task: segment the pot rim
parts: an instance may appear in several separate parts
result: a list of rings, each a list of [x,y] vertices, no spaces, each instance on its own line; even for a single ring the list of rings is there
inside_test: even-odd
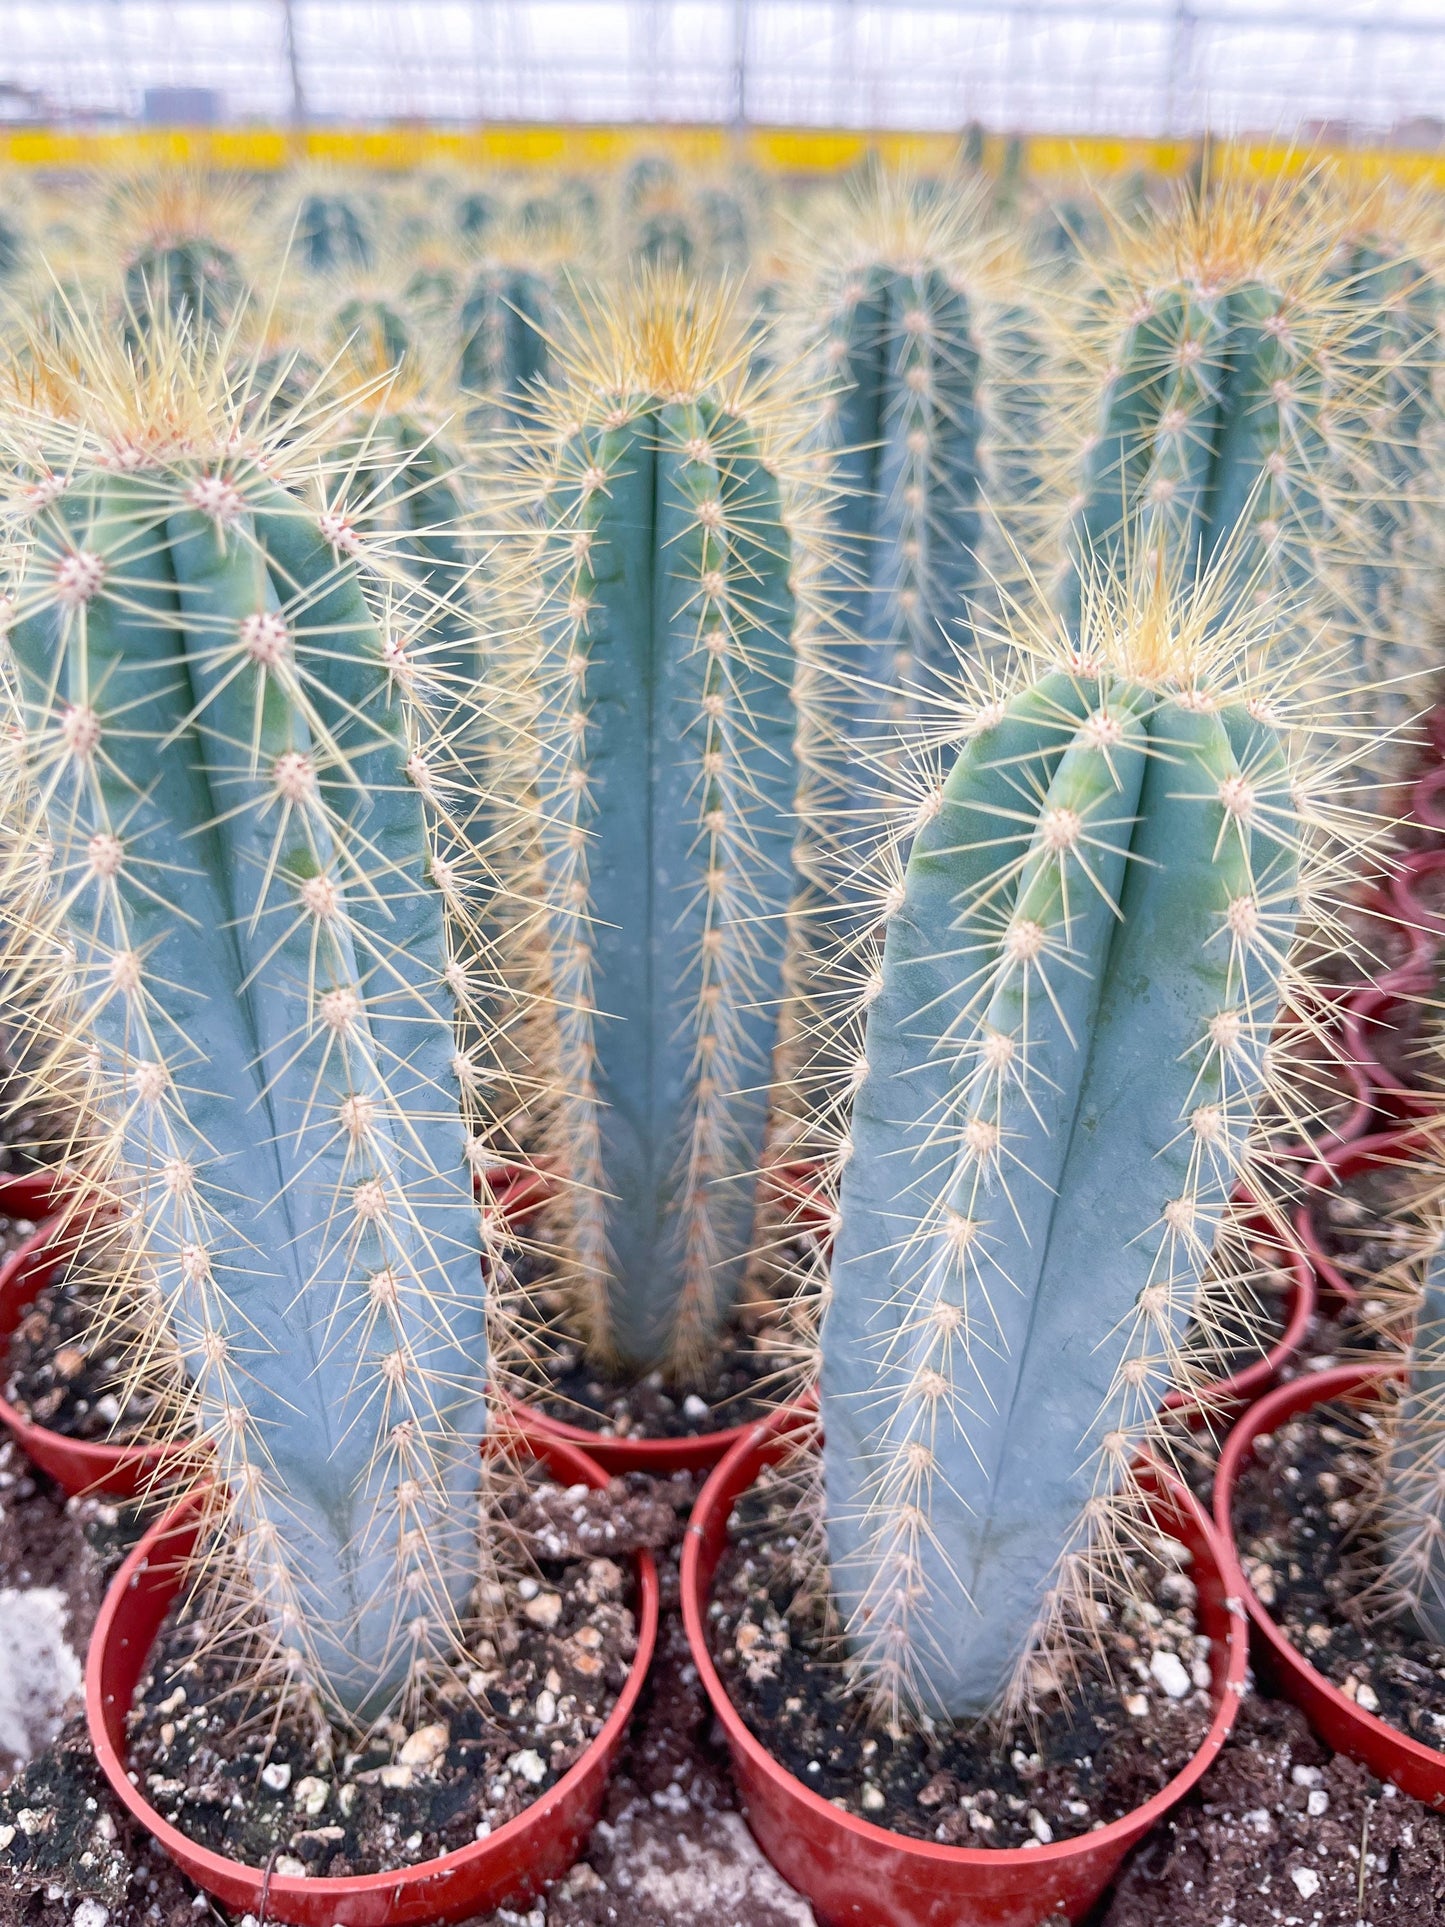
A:
[[[1017,1870],[1055,1864],[1117,1846],[1121,1851],[1175,1807],[1215,1761],[1224,1744],[1247,1686],[1248,1646],[1244,1613],[1233,1593],[1229,1566],[1210,1517],[1181,1483],[1155,1468],[1159,1500],[1190,1515],[1225,1581],[1231,1624],[1224,1674],[1209,1731],[1187,1763],[1148,1801],[1100,1827],[1067,1840],[1026,1848],[970,1848],[907,1836],[839,1809],[785,1769],[748,1728],[719,1675],[707,1641],[705,1616],[710,1590],[703,1592],[700,1570],[705,1519],[749,1488],[768,1453],[782,1457],[790,1434],[818,1429],[811,1413],[794,1407],[754,1426],[713,1472],[697,1499],[684,1542],[681,1573],[681,1607],[691,1655],[715,1716],[724,1727],[729,1745],[741,1749],[775,1789],[801,1805],[815,1818],[875,1849],[884,1849],[942,1867]],[[755,1457],[760,1461],[745,1484],[733,1490],[736,1476]]]

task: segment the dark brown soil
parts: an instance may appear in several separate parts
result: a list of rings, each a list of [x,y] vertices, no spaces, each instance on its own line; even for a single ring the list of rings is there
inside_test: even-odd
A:
[[[1243,1703],[1237,1723],[1217,1762],[1184,1804],[1151,1833],[1126,1866],[1099,1927],[1305,1927],[1435,1927],[1445,1919],[1445,1819],[1373,1778],[1364,1767],[1323,1747],[1297,1708],[1253,1696]]]
[[[527,1361],[513,1385],[514,1391],[553,1419],[596,1432],[600,1437],[690,1438],[754,1422],[777,1407],[791,1383],[788,1361],[771,1320],[745,1322],[740,1316],[724,1328],[712,1345],[706,1373],[690,1386],[670,1384],[659,1371],[637,1382],[598,1370],[564,1329],[565,1299],[547,1287],[542,1262],[526,1254],[517,1266],[518,1303],[526,1325],[517,1335]]]
[[[1311,1208],[1311,1224],[1322,1247],[1348,1281],[1364,1295],[1387,1268],[1405,1254],[1407,1248],[1394,1226],[1411,1192],[1418,1189],[1419,1175],[1404,1164],[1388,1164],[1360,1172],[1314,1202]]]
[[[126,1386],[123,1377],[124,1334],[114,1330],[105,1341],[96,1337],[98,1305],[94,1291],[88,1288],[82,1261],[53,1276],[37,1294],[10,1339],[5,1396],[24,1415],[51,1430],[79,1440],[122,1444],[155,1431],[158,1393]]]
[[[1382,1616],[1378,1591],[1370,1585],[1379,1570],[1375,1547],[1362,1527],[1361,1496],[1371,1474],[1366,1427],[1374,1421],[1368,1408],[1338,1404],[1313,1409],[1256,1443],[1256,1460],[1241,1479],[1233,1510],[1241,1553],[1256,1593],[1298,1650],[1350,1697],[1427,1745],[1445,1745],[1445,1650],[1423,1638],[1403,1616]]]
[[[772,1754],[809,1788],[860,1817],[912,1837],[970,1846],[1017,1847],[1080,1835],[1139,1806],[1188,1763],[1211,1723],[1207,1640],[1195,1632],[1193,1584],[1182,1567],[1161,1565],[1148,1575],[1154,1600],[1104,1627],[1100,1656],[1084,1655],[1077,1684],[1041,1695],[1036,1713],[1002,1736],[971,1728],[894,1739],[859,1722],[857,1703],[840,1693],[835,1653],[821,1609],[799,1595],[792,1557],[797,1528],[796,1488],[777,1479],[760,1483],[734,1513],[732,1543],[718,1570],[709,1625],[714,1653],[733,1702]]]
[[[131,1759],[147,1797],[162,1815],[201,1844],[256,1867],[275,1855],[279,1871],[333,1877],[373,1873],[434,1858],[484,1837],[543,1795],[576,1761],[598,1733],[628,1677],[636,1645],[632,1576],[626,1556],[642,1540],[665,1541],[676,1534],[676,1514],[667,1504],[616,1481],[607,1493],[574,1496],[575,1525],[619,1555],[581,1554],[556,1525],[557,1505],[539,1504],[546,1543],[564,1542],[561,1556],[547,1556],[535,1534],[536,1574],[510,1583],[506,1613],[405,1726],[393,1723],[355,1751],[334,1756],[303,1709],[258,1678],[254,1652],[218,1649],[213,1627],[183,1607],[164,1626],[130,1723]]]
[[[18,1074],[4,1050],[0,1048],[0,1176],[24,1175],[46,1168],[57,1160],[70,1135],[60,1129],[54,1117],[27,1094],[27,1080]]]

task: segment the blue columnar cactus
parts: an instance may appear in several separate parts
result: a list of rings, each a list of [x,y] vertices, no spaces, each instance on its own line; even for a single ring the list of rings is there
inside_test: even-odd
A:
[[[74,955],[75,1004],[93,1044],[122,1200],[141,1234],[135,1274],[157,1286],[193,1384],[198,1421],[228,1492],[239,1563],[275,1630],[333,1712],[363,1720],[387,1705],[449,1640],[477,1574],[478,1464],[487,1364],[479,1275],[480,1233],[459,1101],[456,1027],[470,1009],[470,985],[452,950],[452,906],[473,856],[457,827],[449,749],[428,722],[427,597],[375,562],[347,515],[293,478],[284,444],[253,435],[232,410],[219,356],[155,322],[153,349],[107,373],[100,338],[40,369],[40,404],[13,397],[4,415],[6,468],[25,541],[11,572],[10,663],[62,930]]]
[[[1392,519],[1400,488],[1399,466],[1417,468],[1419,421],[1387,336],[1391,331],[1391,291],[1380,271],[1342,272],[1341,260],[1357,210],[1322,182],[1263,195],[1251,184],[1226,183],[1127,229],[1086,302],[1086,315],[1071,337],[1074,426],[1061,436],[1065,459],[1055,489],[1062,540],[1052,594],[1063,615],[1076,618],[1084,581],[1102,559],[1124,572],[1145,552],[1185,579],[1228,560],[1241,594],[1285,597],[1294,613],[1292,633],[1274,637],[1270,648],[1308,656],[1311,670],[1335,688],[1345,730],[1379,724],[1381,717],[1360,711],[1361,687],[1378,703],[1389,684],[1366,660],[1378,590],[1378,512]]]
[[[978,706],[946,781],[926,792],[866,999],[866,1033],[853,1077],[821,1353],[825,1507],[831,1577],[854,1664],[868,1693],[893,1716],[973,1717],[995,1708],[1102,1557],[1140,1442],[1178,1378],[1207,1260],[1230,1219],[1230,1199],[1270,1063],[1266,1052],[1300,904],[1310,805],[1291,740],[1243,671],[1251,640],[1230,623],[1210,642],[1219,604],[1173,600],[1156,581],[1130,596],[1092,586],[1078,644],[1039,633],[1006,695]]]
[[[534,900],[546,903],[545,973],[552,1011],[555,1093],[544,1148],[566,1181],[555,1235],[575,1288],[578,1321],[596,1356],[639,1373],[658,1366],[683,1379],[698,1371],[735,1298],[752,1243],[774,1051],[787,998],[788,913],[793,900],[802,750],[804,567],[778,466],[784,452],[774,413],[737,378],[743,345],[731,339],[727,308],[666,279],[646,279],[625,308],[567,346],[568,382],[545,394],[541,467],[526,488],[543,530],[518,532],[520,573],[541,583],[534,627],[541,859]]]
[[[957,673],[957,656],[969,649],[968,616],[1012,566],[995,518],[1022,508],[1034,446],[1039,331],[1022,262],[988,227],[982,187],[926,204],[912,184],[877,175],[861,186],[822,259],[799,284],[793,327],[814,367],[833,384],[824,406],[825,442],[837,455],[840,626],[862,643],[849,657],[854,732],[860,737],[929,709]]]
[[[372,220],[353,194],[317,189],[304,193],[297,208],[294,231],[294,245],[303,267],[316,274],[373,267],[377,254]]]
[[[549,340],[556,328],[556,295],[550,276],[534,268],[507,262],[499,257],[478,267],[465,293],[458,319],[458,384],[469,397],[477,397],[493,414],[493,421],[515,420],[521,403],[534,384],[548,375],[550,359]]]

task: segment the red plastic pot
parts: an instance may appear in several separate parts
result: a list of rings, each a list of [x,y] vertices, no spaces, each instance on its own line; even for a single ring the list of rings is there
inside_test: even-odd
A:
[[[1430,830],[1445,832],[1445,769],[1437,767],[1428,771],[1416,780],[1412,790],[1411,813],[1415,821]],[[1435,746],[1437,753],[1445,753],[1445,741],[1436,741]]]
[[[1444,1108],[1440,1096],[1409,1086],[1384,1063],[1379,1046],[1383,1034],[1394,1027],[1402,1013],[1421,999],[1386,988],[1371,987],[1353,994],[1345,1008],[1344,1018],[1347,1047],[1371,1093],[1370,1110],[1384,1120],[1398,1121],[1435,1115]]]
[[[720,1462],[751,1429],[751,1422],[688,1437],[670,1438],[614,1437],[554,1418],[526,1400],[509,1396],[508,1401],[514,1424],[528,1439],[565,1443],[589,1454],[612,1475],[640,1472],[666,1478],[675,1473],[709,1471]],[[806,1234],[827,1236],[831,1219],[817,1201],[816,1180],[819,1165],[801,1162],[772,1168],[768,1175],[770,1187],[789,1211],[789,1221]]]
[[[600,1732],[584,1754],[552,1788],[487,1838],[413,1868],[342,1879],[272,1875],[204,1848],[162,1819],[131,1781],[126,1768],[125,1721],[155,1638],[184,1579],[182,1569],[195,1544],[205,1495],[197,1492],[149,1530],[127,1558],[107,1591],[94,1631],[86,1666],[87,1719],[96,1757],[117,1799],[193,1882],[231,1909],[296,1927],[419,1927],[459,1921],[535,1895],[572,1866],[600,1814],[605,1790],[652,1657],[659,1618],[659,1589],[654,1561],[646,1551],[636,1554],[638,1643],[628,1681]],[[585,1455],[561,1444],[538,1443],[528,1448],[563,1483],[603,1487],[607,1476]]]
[[[545,1166],[503,1162],[488,1167],[485,1174],[494,1207],[504,1215],[509,1223],[517,1224],[534,1213],[556,1193],[556,1181]]]
[[[1271,1684],[1305,1713],[1313,1728],[1329,1746],[1363,1763],[1379,1777],[1435,1809],[1445,1805],[1445,1751],[1427,1746],[1358,1706],[1309,1663],[1272,1620],[1245,1579],[1233,1536],[1232,1503],[1240,1476],[1254,1456],[1255,1441],[1306,1410],[1334,1400],[1376,1398],[1400,1368],[1389,1366],[1348,1366],[1298,1379],[1277,1389],[1242,1416],[1226,1443],[1216,1474],[1215,1517],[1232,1573],[1231,1584],[1243,1599],[1255,1635],[1260,1669]]]
[[[733,1705],[714,1666],[706,1636],[708,1594],[724,1546],[733,1504],[764,1468],[794,1449],[788,1435],[799,1423],[797,1414],[783,1413],[750,1430],[711,1476],[699,1498],[685,1541],[681,1575],[682,1612],[692,1656],[728,1744],[748,1823],[770,1861],[812,1904],[821,1927],[1030,1927],[1054,1912],[1078,1921],[1101,1895],[1128,1850],[1179,1801],[1207,1770],[1224,1744],[1246,1685],[1247,1629],[1225,1579],[1225,1556],[1203,1511],[1183,1488],[1161,1477],[1155,1487],[1154,1524],[1189,1547],[1201,1629],[1211,1640],[1215,1715],[1207,1737],[1193,1759],[1164,1789],[1129,1815],[1075,1839],[1024,1850],[963,1848],[902,1836],[838,1809],[786,1771],[754,1737]]]
[[[0,1175],[0,1217],[35,1222],[52,1215],[72,1180],[58,1171],[42,1169],[33,1172]]]
[[[1431,906],[1423,886],[1445,875],[1445,850],[1436,848],[1408,851],[1402,858],[1400,867],[1390,880],[1389,897],[1398,918],[1408,931],[1423,935],[1429,942],[1431,955],[1438,951],[1440,939],[1445,933],[1445,909]]]
[[[1325,1249],[1313,1218],[1320,1196],[1365,1171],[1393,1165],[1408,1166],[1439,1142],[1418,1125],[1402,1124],[1355,1140],[1332,1150],[1306,1173],[1305,1182],[1312,1196],[1295,1211],[1295,1229],[1302,1249],[1315,1275],[1317,1290],[1339,1303],[1352,1304],[1359,1295],[1354,1285]]]
[[[0,1418],[32,1461],[67,1492],[128,1500],[149,1489],[168,1468],[180,1469],[188,1448],[174,1445],[146,1446],[82,1441],[33,1422],[0,1395]],[[24,1311],[65,1255],[59,1246],[63,1220],[50,1217],[0,1264],[0,1385],[5,1381],[9,1339],[19,1324]],[[14,1181],[44,1184],[40,1179]]]

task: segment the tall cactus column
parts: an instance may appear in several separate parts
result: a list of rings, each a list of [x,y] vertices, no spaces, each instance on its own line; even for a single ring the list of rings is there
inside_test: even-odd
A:
[[[1078,621],[1089,577],[1102,560],[1125,576],[1143,555],[1179,584],[1210,572],[1229,579],[1237,596],[1278,599],[1282,614],[1267,646],[1275,664],[1290,656],[1336,699],[1342,739],[1379,728],[1391,705],[1390,678],[1368,645],[1382,598],[1381,577],[1403,574],[1379,528],[1398,528],[1421,460],[1419,414],[1409,367],[1399,364],[1400,314],[1391,276],[1357,257],[1353,273],[1343,268],[1354,210],[1341,194],[1319,181],[1308,194],[1291,187],[1262,197],[1254,183],[1227,183],[1125,230],[1067,336],[1060,466],[1050,486],[1058,538],[1052,585],[1054,603],[1066,620]],[[1397,691],[1419,664],[1423,642],[1401,635],[1394,671]]]
[[[382,582],[346,518],[290,489],[280,447],[247,452],[200,349],[170,348],[151,387],[142,363],[125,422],[74,396],[80,420],[9,414],[12,465],[29,484],[28,550],[15,581],[11,647],[62,924],[76,955],[77,999],[98,1050],[101,1104],[113,1125],[118,1187],[143,1232],[136,1277],[154,1277],[196,1389],[198,1417],[230,1493],[242,1567],[284,1644],[334,1712],[362,1719],[387,1704],[450,1638],[476,1577],[478,1461],[486,1371],[477,1223],[458,1102],[454,1027],[470,991],[451,954],[446,887],[469,860],[447,804],[449,748],[428,727],[424,666],[425,600]],[[146,450],[121,472],[115,449]]]
[[[735,1298],[751,1243],[773,1055],[780,1022],[800,780],[792,543],[778,479],[746,397],[731,396],[718,316],[700,315],[683,289],[648,282],[619,327],[617,358],[548,400],[558,425],[555,459],[542,477],[544,606],[539,610],[542,762],[538,780],[557,1080],[548,1148],[567,1183],[560,1240],[579,1287],[578,1316],[596,1354],[635,1372],[661,1366],[683,1379],[699,1372]]]
[[[1181,1372],[1184,1342],[1267,1074],[1266,1051],[1297,914],[1306,823],[1288,740],[1260,712],[1239,664],[1202,649],[1203,615],[1164,607],[1152,587],[1141,602],[1092,597],[1079,656],[1042,675],[1026,671],[1008,700],[982,712],[915,838],[866,1009],[822,1340],[826,1520],[832,1581],[864,1685],[889,1713],[969,1718],[994,1709],[1100,1555],[1138,1447]]]
[[[799,335],[811,366],[834,387],[824,406],[825,442],[837,455],[839,576],[836,594],[842,623],[864,646],[850,653],[855,733],[866,734],[913,715],[956,679],[956,652],[968,652],[970,609],[1013,564],[997,537],[994,518],[1018,506],[1028,491],[1038,338],[1024,265],[988,227],[978,195],[946,207],[923,205],[907,184],[880,178],[855,198],[823,258],[801,282],[784,330]]]

